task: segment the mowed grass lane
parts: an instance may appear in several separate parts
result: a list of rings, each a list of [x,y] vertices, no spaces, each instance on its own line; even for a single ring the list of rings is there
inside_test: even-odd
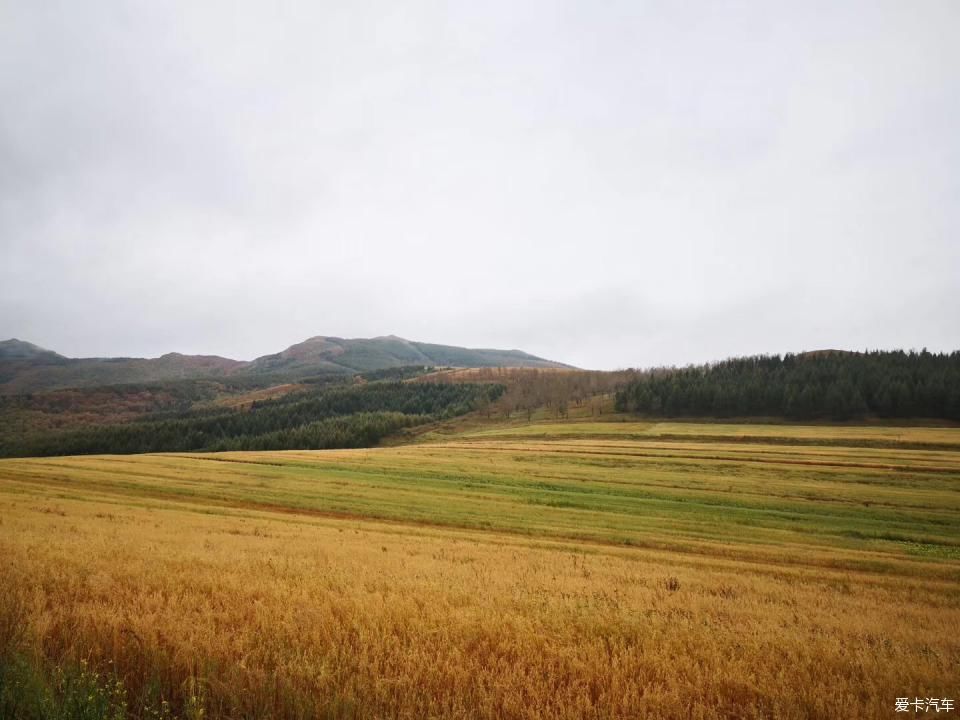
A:
[[[915,449],[916,444],[960,444],[960,431],[949,429],[846,428],[855,440],[907,436],[910,448],[778,444],[776,437],[822,438],[828,429],[776,426],[774,437],[769,427],[736,426],[741,437],[766,438],[767,442],[702,442],[696,438],[735,426],[672,424],[661,428],[629,423],[572,423],[531,426],[535,439],[497,439],[496,433],[474,433],[455,441],[393,448],[313,452],[225,453],[201,455],[96,456],[1,461],[0,478],[11,489],[19,487],[57,497],[110,499],[126,504],[141,496],[191,504],[228,506],[498,530],[538,536],[706,552],[744,558],[780,557],[786,552],[806,562],[827,562],[842,566],[955,575],[960,554],[960,451]],[[624,439],[595,438],[597,429],[619,428]],[[691,440],[663,442],[659,435],[676,436],[681,425]],[[946,563],[937,571],[909,562],[918,559]]]
[[[642,440],[669,438],[677,440],[693,440],[705,438],[712,440],[728,439],[732,441],[806,443],[812,444],[880,447],[885,446],[902,448],[915,445],[960,450],[960,428],[947,427],[835,425],[797,425],[782,423],[759,424],[749,423],[637,422],[622,414],[611,414],[602,421],[587,419],[567,421],[504,422],[497,425],[471,429],[462,433],[465,438],[489,438],[534,437],[555,438],[567,436],[601,438],[605,437],[634,438]]]

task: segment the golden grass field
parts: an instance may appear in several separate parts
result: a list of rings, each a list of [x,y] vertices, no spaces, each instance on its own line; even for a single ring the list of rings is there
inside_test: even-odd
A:
[[[47,669],[81,662],[123,682],[131,716],[143,716],[141,697],[163,698],[170,715],[232,718],[894,718],[896,697],[960,698],[960,429],[539,421],[495,424],[412,445],[364,450],[85,457],[0,460],[0,640]]]

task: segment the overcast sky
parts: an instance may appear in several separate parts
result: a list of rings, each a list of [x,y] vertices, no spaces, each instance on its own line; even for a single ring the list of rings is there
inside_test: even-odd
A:
[[[151,2],[0,0],[0,337],[19,337],[72,356],[155,356],[171,350],[251,359],[317,334],[357,337],[394,334],[417,340],[480,347],[516,348],[589,368],[691,363],[741,354],[827,348],[960,349],[960,1],[733,2]]]

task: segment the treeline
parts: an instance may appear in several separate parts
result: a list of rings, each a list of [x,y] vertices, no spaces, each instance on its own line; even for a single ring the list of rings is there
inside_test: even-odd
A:
[[[211,451],[264,450],[318,449],[369,447],[378,444],[381,439],[405,427],[421,424],[432,419],[429,415],[408,414],[397,412],[365,412],[338,416],[257,435],[246,435],[224,438],[203,449]]]
[[[616,394],[616,410],[659,416],[776,416],[794,419],[917,418],[960,420],[960,352],[936,354],[924,352],[880,351],[857,353],[830,351],[815,353],[745,357],[708,365],[648,372],[629,383]]]
[[[418,378],[417,382],[428,383],[485,382],[505,385],[505,390],[498,400],[488,408],[489,414],[509,419],[513,417],[531,419],[534,413],[542,409],[551,417],[567,418],[572,408],[579,408],[591,415],[598,416],[603,415],[603,398],[642,374],[635,370],[599,371],[547,368],[472,368],[468,369],[454,369]]]
[[[51,413],[57,413],[83,410],[93,407],[110,407],[120,409],[131,406],[138,410],[167,409],[189,409],[193,404],[212,400],[225,393],[237,390],[230,384],[205,379],[197,380],[189,379],[156,383],[132,383],[108,386],[57,389],[43,392],[12,395],[0,395],[0,413],[15,410],[30,410]]]
[[[503,386],[480,384],[432,385],[395,382],[370,383],[322,388],[257,402],[246,409],[196,412],[179,418],[86,428],[69,432],[16,440],[0,440],[0,455],[21,456],[234,450],[309,449],[370,446],[403,427],[464,414],[495,400],[503,391]]]

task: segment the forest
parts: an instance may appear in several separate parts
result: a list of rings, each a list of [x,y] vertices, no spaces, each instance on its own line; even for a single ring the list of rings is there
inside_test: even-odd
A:
[[[960,352],[936,353],[924,352],[884,351],[857,353],[833,351],[784,355],[762,355],[728,360],[712,364],[652,371],[639,375],[616,393],[617,411],[653,416],[744,417],[780,417],[794,419],[842,420],[868,418],[918,418],[960,420]]]
[[[503,385],[470,383],[448,384],[417,384],[394,381],[382,381],[329,386],[323,385],[277,398],[254,402],[248,407],[196,410],[171,417],[108,425],[97,425],[59,433],[46,433],[26,438],[0,438],[0,456],[33,456],[162,452],[346,448],[375,445],[381,438],[402,428],[464,414],[496,400],[503,391]]]

